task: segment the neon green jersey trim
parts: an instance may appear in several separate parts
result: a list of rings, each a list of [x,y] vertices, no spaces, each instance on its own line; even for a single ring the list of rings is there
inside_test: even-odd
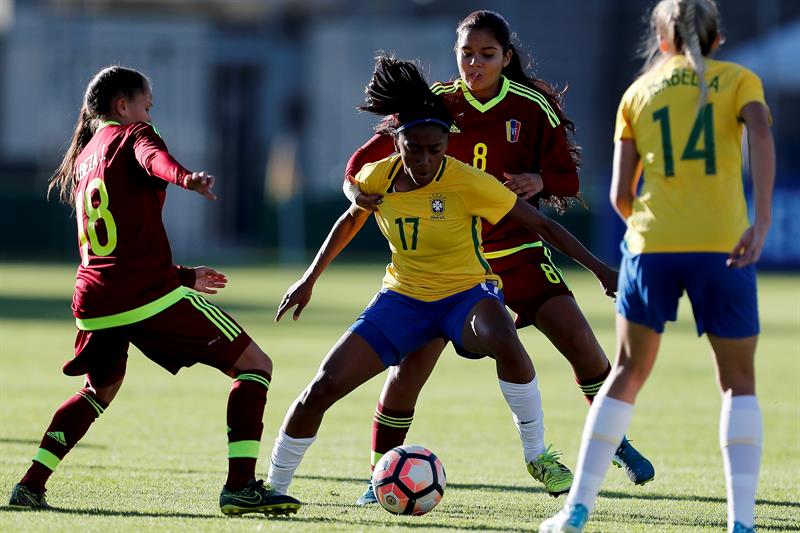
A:
[[[542,247],[543,243],[540,241],[535,242],[523,244],[512,248],[490,252],[484,252],[484,257],[487,259],[494,259],[507,256],[522,250],[530,248]]]
[[[51,452],[43,448],[39,448],[32,460],[40,463],[48,468],[53,471],[57,468],[61,461],[58,457]]]
[[[469,91],[463,80],[459,79],[459,82],[466,100],[476,109],[482,113],[484,113],[499,103],[505,97],[509,90],[510,82],[507,77],[501,76],[502,80],[499,92],[497,96],[485,103],[482,103],[475,98]]]
[[[243,440],[245,441],[230,442],[228,445],[228,458],[258,458],[260,447],[260,441],[254,440]]]
[[[86,331],[91,331],[127,325],[144,320],[153,316],[174,304],[186,295],[189,291],[188,287],[180,286],[154,301],[134,309],[108,316],[82,319],[76,317],[76,324],[79,329]]]

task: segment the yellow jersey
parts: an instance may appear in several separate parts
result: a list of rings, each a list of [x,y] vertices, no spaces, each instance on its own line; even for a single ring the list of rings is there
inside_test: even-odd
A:
[[[730,252],[749,225],[742,181],[742,137],[744,125],[740,115],[742,107],[751,102],[765,103],[762,83],[754,73],[734,63],[706,59],[707,104],[698,112],[699,87],[697,77],[684,55],[677,55],[635,81],[624,94],[617,113],[614,140],[629,139],[634,140],[642,165],[642,184],[627,222],[626,245],[630,253],[667,252]]]
[[[435,301],[469,289],[482,282],[491,281],[500,285],[500,278],[492,272],[483,255],[481,239],[481,218],[495,224],[509,212],[516,202],[516,195],[490,175],[449,156],[445,157],[434,179],[428,184],[416,190],[404,192],[394,192],[394,180],[402,168],[402,161],[398,154],[382,160],[365,165],[355,178],[365,194],[383,193],[383,200],[375,214],[379,228],[389,243],[392,257],[383,280],[383,287],[422,301]]]

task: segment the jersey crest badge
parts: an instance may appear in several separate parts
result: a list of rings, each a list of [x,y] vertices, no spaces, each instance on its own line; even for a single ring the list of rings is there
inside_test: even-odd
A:
[[[522,124],[521,122],[515,119],[510,120],[506,121],[506,135],[508,143],[515,143],[518,141]]]
[[[450,127],[450,133],[461,133],[461,130],[459,129],[455,123],[452,123]]]
[[[429,196],[432,214],[431,219],[444,219],[445,203],[445,196],[437,193]]]

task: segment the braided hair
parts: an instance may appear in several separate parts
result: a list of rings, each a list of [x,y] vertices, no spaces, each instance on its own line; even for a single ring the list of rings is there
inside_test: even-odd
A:
[[[671,42],[676,52],[685,54],[690,65],[697,75],[700,88],[700,94],[698,102],[698,110],[705,104],[708,93],[708,87],[705,81],[705,57],[709,55],[720,32],[720,16],[715,0],[663,0],[654,7],[650,20],[651,30],[644,43],[642,54],[646,60],[642,73],[643,74],[660,65],[664,59],[659,52],[659,39],[664,38]]]
[[[381,53],[377,58],[373,74],[365,89],[365,102],[357,109],[386,117],[379,125],[376,131],[380,133],[387,133],[395,136],[406,127],[424,123],[438,124],[448,133],[453,119],[441,96],[435,94],[430,90],[429,85],[414,62],[405,60],[401,60]]]

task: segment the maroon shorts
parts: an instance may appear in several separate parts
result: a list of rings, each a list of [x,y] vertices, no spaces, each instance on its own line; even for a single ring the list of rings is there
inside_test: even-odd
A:
[[[151,317],[130,325],[92,331],[79,330],[76,337],[74,358],[65,364],[63,370],[65,374],[74,376],[88,374],[92,384],[97,387],[109,386],[124,378],[129,344],[133,344],[147,357],[173,374],[196,363],[202,363],[219,369],[224,372],[232,368],[251,340],[234,319],[196,293],[190,293],[170,307]]]
[[[575,298],[567,285],[561,272],[553,263],[550,250],[544,246],[522,250],[504,257],[488,260],[493,272],[501,277],[506,305],[516,313],[515,324],[517,328],[522,328],[535,323],[535,316],[541,306],[548,300],[554,297],[563,295]]]

